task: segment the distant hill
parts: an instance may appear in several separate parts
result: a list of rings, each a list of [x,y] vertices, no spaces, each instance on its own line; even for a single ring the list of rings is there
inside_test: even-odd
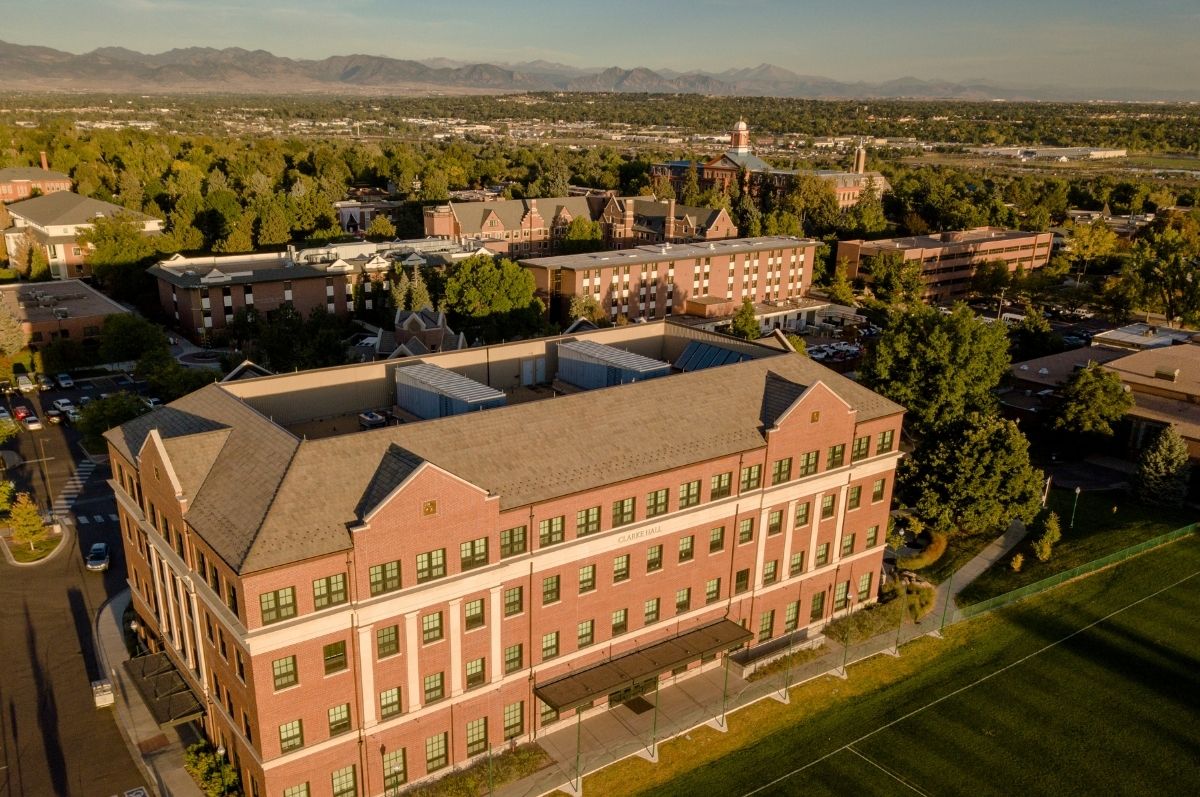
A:
[[[802,75],[772,64],[721,72],[654,70],[643,67],[580,68],[542,60],[513,64],[470,63],[446,58],[411,60],[361,54],[335,56],[319,60],[289,59],[259,49],[191,47],[150,55],[119,47],[104,47],[79,55],[44,47],[0,42],[0,85],[2,89],[166,93],[173,92],[398,94],[440,92],[483,93],[542,91],[687,93],[724,96],[762,96],[865,99],[872,98],[1038,100],[1104,99],[1108,100],[1200,100],[1200,88],[1191,93],[1116,87],[1093,92],[1051,87],[1003,87],[983,81],[954,82],[902,77],[881,83],[845,82],[826,77]]]

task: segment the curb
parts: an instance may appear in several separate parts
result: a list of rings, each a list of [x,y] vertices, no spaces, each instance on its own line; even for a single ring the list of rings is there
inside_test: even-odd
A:
[[[19,568],[31,568],[43,565],[56,558],[69,543],[72,535],[70,524],[58,523],[61,530],[59,534],[60,538],[59,543],[56,548],[44,557],[34,562],[18,562],[13,557],[7,541],[0,540],[0,548],[2,548],[5,559],[9,565]],[[3,535],[4,539],[9,535]]]

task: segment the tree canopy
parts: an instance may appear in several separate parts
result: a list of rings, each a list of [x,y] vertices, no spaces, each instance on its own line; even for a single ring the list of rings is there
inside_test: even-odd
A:
[[[984,323],[975,317],[965,305],[958,304],[948,316],[921,305],[895,315],[864,364],[861,374],[866,385],[907,408],[905,428],[919,439],[959,423],[972,412],[987,412],[995,406],[993,392],[1009,367],[1008,342],[1002,325]]]
[[[732,335],[748,340],[757,340],[761,335],[761,328],[757,318],[753,301],[748,297],[743,299],[742,304],[732,317],[730,330]]]
[[[535,282],[531,273],[507,258],[495,258],[480,253],[458,262],[452,274],[446,278],[445,305],[454,323],[479,330],[488,340],[503,336],[505,332],[523,334],[540,328],[545,307],[535,295]]]
[[[1134,400],[1116,373],[1106,370],[1093,362],[1073,374],[1062,389],[1062,397],[1056,408],[1053,423],[1055,429],[1078,434],[1093,434],[1108,437],[1113,435],[1113,424],[1122,418],[1134,404]]]
[[[902,463],[902,493],[920,518],[935,530],[945,533],[981,534],[1001,531],[1014,518],[1029,523],[1039,512],[1044,480],[1044,474],[1031,466],[1028,454],[1028,442],[1013,422],[996,416],[973,412],[950,426],[943,428],[943,433],[924,440],[911,459]]]

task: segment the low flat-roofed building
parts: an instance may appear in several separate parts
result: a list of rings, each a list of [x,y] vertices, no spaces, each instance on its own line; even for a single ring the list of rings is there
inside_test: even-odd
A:
[[[745,646],[751,659],[815,637],[828,621],[874,603],[880,583],[903,408],[800,355],[662,321],[431,355],[414,360],[469,381],[450,393],[496,391],[505,405],[401,424],[385,420],[409,360],[393,360],[213,384],[106,433],[137,633],[158,670],[173,670],[206,737],[230,753],[247,794],[277,795],[312,784],[373,782],[372,794],[440,776],[499,747],[531,740],[569,712],[594,715],[727,662],[728,652]],[[583,340],[675,366],[658,378],[564,394],[554,388],[562,344]]]
[[[1102,346],[1134,351],[1168,347],[1187,342],[1197,335],[1197,331],[1174,328],[1168,326],[1138,322],[1115,329],[1095,334],[1092,339],[1092,346],[1098,347]]]
[[[32,198],[9,206],[8,210],[14,225],[2,232],[10,258],[25,245],[38,246],[46,255],[52,276],[57,279],[73,279],[90,276],[90,268],[86,261],[87,251],[78,242],[78,235],[91,228],[94,218],[122,215],[135,220],[145,235],[159,235],[162,231],[163,221],[116,205],[64,190]]]
[[[78,279],[52,282],[11,284],[0,286],[0,299],[3,303],[3,309],[17,319],[25,332],[27,341],[33,349],[59,338],[80,342],[98,338],[105,319],[109,316],[130,311]]]
[[[963,298],[970,292],[972,279],[978,266],[990,262],[1002,262],[1011,274],[1022,268],[1026,274],[1044,267],[1049,261],[1054,235],[1049,232],[1030,232],[990,227],[870,241],[854,240],[839,241],[837,249],[837,262],[846,261],[848,277],[861,277],[870,285],[869,258],[896,252],[905,261],[920,262],[925,286],[924,298],[929,301],[942,302]]]
[[[1132,423],[1129,445],[1134,450],[1138,450],[1148,443],[1152,434],[1164,425],[1174,425],[1187,444],[1191,458],[1200,460],[1200,344],[1187,344],[1147,349],[1109,362],[1103,367],[1117,374],[1133,394],[1135,405],[1127,414]]]
[[[817,241],[789,236],[764,236],[682,244],[654,244],[628,249],[525,259],[518,262],[533,273],[539,293],[547,299],[552,318],[565,321],[572,297],[592,297],[612,321],[623,316],[630,320],[654,320],[683,313],[688,300],[706,296],[705,301],[725,300],[739,304],[746,297],[757,303],[784,302],[805,297],[811,284]]]

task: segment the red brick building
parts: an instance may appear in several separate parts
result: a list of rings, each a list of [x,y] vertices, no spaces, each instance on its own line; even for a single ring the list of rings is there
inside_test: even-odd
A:
[[[227,750],[248,795],[374,795],[441,773],[503,745],[533,739],[562,716],[598,711],[714,665],[731,649],[814,633],[829,620],[873,601],[878,588],[903,409],[802,356],[660,322],[428,356],[422,373],[445,370],[452,394],[471,382],[509,405],[358,432],[357,415],[403,401],[398,373],[413,361],[389,361],[212,385],[107,433],[138,633],[155,654],[131,662],[173,666],[206,735]],[[522,386],[567,374],[568,341],[582,340],[627,362],[658,361],[672,373],[607,389],[583,391],[556,380],[564,396]],[[630,672],[630,655],[669,641],[687,654],[668,669]],[[680,373],[697,347],[730,348],[741,362]],[[638,440],[639,456],[597,439],[595,429],[623,430]]]
[[[109,316],[129,312],[128,310],[86,284],[76,279],[55,282],[23,283],[0,286],[0,303],[5,311],[18,320],[26,335],[26,341],[35,349],[55,339],[62,338],[80,342],[98,339],[105,319]]]
[[[425,235],[444,238],[460,243],[478,243],[496,254],[526,257],[556,253],[572,219],[583,218],[601,223],[606,248],[616,248],[646,243],[710,241],[736,237],[737,229],[726,211],[677,205],[674,200],[659,201],[651,197],[579,196],[575,197],[455,203],[424,209]]]
[[[72,187],[71,178],[66,174],[49,169],[46,153],[41,152],[41,167],[16,167],[0,168],[0,202],[5,204],[31,198],[35,193],[47,194],[59,191],[70,191]]]
[[[809,174],[831,183],[840,209],[845,209],[856,205],[865,190],[871,188],[877,197],[890,190],[890,184],[880,172],[866,170],[866,152],[861,147],[856,150],[853,171],[818,170],[808,171],[776,168],[756,156],[751,147],[749,128],[744,121],[739,121],[730,133],[730,150],[703,162],[684,160],[653,164],[651,168],[652,176],[668,180],[677,194],[683,191],[690,171],[695,170],[697,185],[700,190],[715,188],[728,192],[735,183],[742,183],[741,188],[757,196],[765,192],[788,192],[798,175]]]
[[[837,251],[837,262],[846,261],[848,277],[855,278],[861,276],[869,284],[871,277],[865,266],[868,258],[897,252],[905,261],[919,261],[922,267],[926,299],[932,301],[946,301],[965,297],[970,291],[971,279],[979,265],[991,262],[1002,262],[1011,274],[1021,268],[1027,273],[1043,268],[1050,260],[1053,238],[1051,232],[1028,232],[989,227],[982,227],[969,230],[937,233],[921,236],[868,241],[858,240],[839,241]]]
[[[564,320],[572,298],[592,296],[613,321],[621,315],[631,319],[655,320],[683,312],[687,300],[710,296],[740,304],[745,297],[755,302],[781,302],[806,296],[811,283],[817,241],[785,236],[766,236],[677,245],[646,245],[623,250],[527,259],[518,262],[533,274],[540,294],[547,298],[552,315]]]
[[[363,292],[362,305],[368,311],[388,288],[392,263],[378,253],[376,244],[355,244],[271,253],[221,256],[187,257],[176,255],[147,269],[157,280],[160,303],[164,312],[186,336],[197,341],[223,331],[240,308],[253,308],[263,314],[269,314],[289,304],[305,318],[316,308],[345,317],[353,311],[357,292]]]

